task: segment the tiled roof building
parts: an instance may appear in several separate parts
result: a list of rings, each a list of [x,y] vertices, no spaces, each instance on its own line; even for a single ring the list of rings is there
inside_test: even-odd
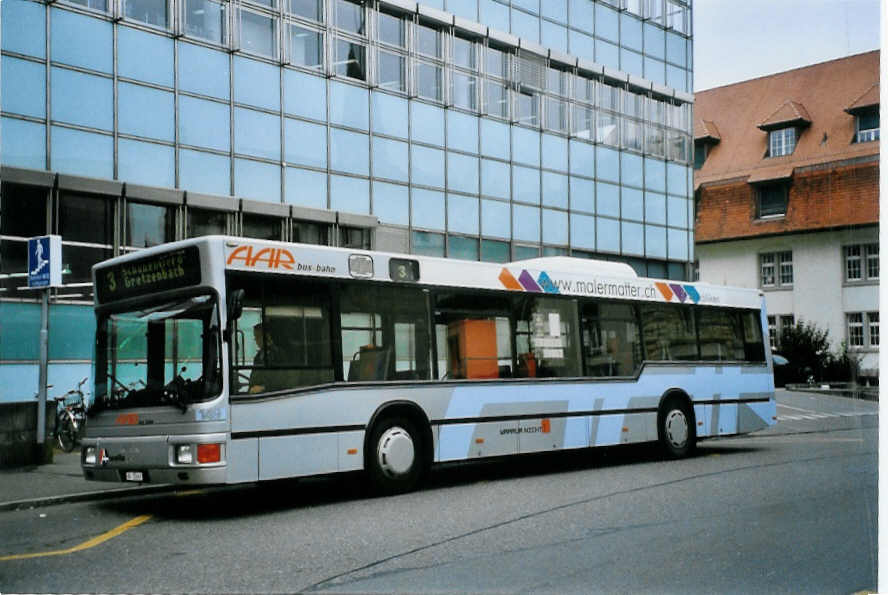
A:
[[[695,152],[696,252],[701,280],[762,288],[765,293],[774,339],[782,326],[803,319],[828,329],[835,349],[844,343],[861,356],[864,370],[876,370],[879,339],[878,287],[879,271],[878,241],[879,119],[879,51],[873,51],[697,93],[695,108]]]

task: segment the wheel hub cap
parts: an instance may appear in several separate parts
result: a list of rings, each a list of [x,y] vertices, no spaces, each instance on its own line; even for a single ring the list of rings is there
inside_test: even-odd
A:
[[[413,465],[415,457],[414,445],[411,436],[401,427],[392,427],[385,431],[380,438],[377,453],[380,467],[385,474],[390,477],[396,477],[407,473]]]
[[[677,448],[683,447],[687,443],[689,427],[687,419],[684,413],[679,410],[672,410],[667,415],[665,425],[666,435],[667,439],[671,445]]]

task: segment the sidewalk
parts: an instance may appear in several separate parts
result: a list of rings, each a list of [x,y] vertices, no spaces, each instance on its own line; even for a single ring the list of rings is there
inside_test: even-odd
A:
[[[85,480],[81,472],[79,448],[70,454],[55,450],[52,464],[8,469],[0,469],[0,511],[14,510],[70,502],[109,498],[174,490],[174,486],[168,485],[129,486],[121,483],[95,482]]]

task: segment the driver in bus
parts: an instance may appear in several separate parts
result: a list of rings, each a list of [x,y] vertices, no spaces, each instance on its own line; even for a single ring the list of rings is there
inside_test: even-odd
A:
[[[264,332],[263,325],[260,321],[253,328],[253,334],[257,349],[253,362],[253,368],[250,377],[249,393],[253,394],[270,390],[275,390],[274,377],[275,372],[267,367],[280,361],[278,348],[274,343],[271,333]]]

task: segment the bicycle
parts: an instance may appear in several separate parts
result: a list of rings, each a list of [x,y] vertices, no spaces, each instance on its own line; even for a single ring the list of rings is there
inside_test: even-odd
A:
[[[75,389],[70,390],[63,395],[55,398],[58,404],[58,410],[56,421],[55,435],[61,449],[65,452],[71,452],[79,441],[86,423],[86,410],[84,394],[81,388],[88,378],[84,377],[77,385]],[[73,395],[77,395],[77,399],[68,403],[68,398]]]

